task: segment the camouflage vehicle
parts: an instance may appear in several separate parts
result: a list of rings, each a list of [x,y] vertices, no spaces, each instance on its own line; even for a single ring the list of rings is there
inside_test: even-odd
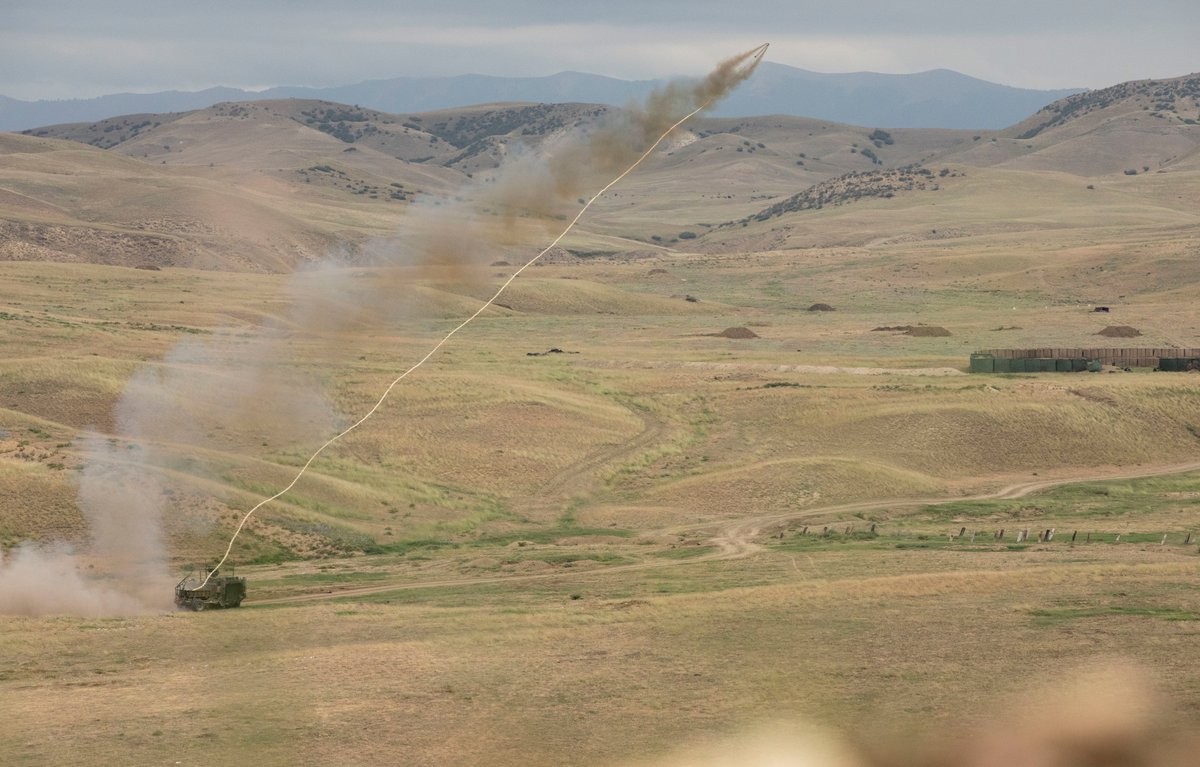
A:
[[[197,577],[195,573],[190,573],[179,582],[175,589],[175,603],[179,608],[197,611],[239,607],[246,594],[246,582],[244,578],[233,575],[221,575],[216,569],[208,574],[207,582],[202,578]]]

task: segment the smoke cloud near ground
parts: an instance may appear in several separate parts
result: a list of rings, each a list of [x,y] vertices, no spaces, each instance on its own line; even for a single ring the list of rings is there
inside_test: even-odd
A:
[[[88,540],[78,546],[25,544],[0,557],[0,613],[98,615],[129,614],[170,609],[173,594],[165,527],[168,514],[177,514],[169,479],[175,472],[194,475],[206,452],[256,454],[259,446],[290,447],[333,434],[338,424],[337,415],[317,387],[284,372],[289,361],[288,339],[318,335],[331,339],[412,318],[397,299],[398,280],[431,279],[467,286],[482,284],[482,266],[508,248],[528,246],[533,235],[561,228],[565,209],[630,167],[670,127],[694,110],[710,108],[751,74],[765,51],[765,45],[724,61],[704,79],[674,81],[589,132],[570,132],[538,152],[518,152],[485,184],[463,192],[461,203],[416,206],[416,231],[405,243],[373,243],[368,254],[371,264],[417,269],[386,269],[369,281],[322,263],[296,274],[289,288],[290,312],[252,332],[217,331],[210,338],[182,340],[159,362],[146,365],[130,379],[116,408],[114,436],[88,435],[83,441],[84,462],[77,501],[90,530]]]
[[[139,614],[173,609],[173,588],[180,574],[172,574],[166,532],[168,520],[180,525],[183,512],[175,502],[184,486],[198,477],[208,478],[218,470],[207,463],[206,456],[247,451],[252,446],[286,447],[325,435],[338,423],[333,409],[317,389],[280,372],[288,334],[269,328],[249,335],[225,330],[208,338],[180,341],[160,361],[141,368],[129,380],[115,408],[113,436],[87,433],[77,441],[83,462],[78,482],[77,504],[87,526],[87,538],[74,545],[27,543],[0,557],[0,614],[101,616]],[[311,306],[303,304],[289,318],[302,327],[316,319],[306,316]],[[207,520],[184,520],[203,530]]]
[[[145,459],[142,449],[89,433],[82,440],[86,458],[79,484],[78,503],[90,530],[89,540],[77,549],[62,543],[45,546],[26,543],[6,556],[0,554],[0,613],[31,615],[66,614],[88,616],[137,614],[168,609],[172,604],[167,558],[162,525],[163,487],[158,479],[140,465]]]

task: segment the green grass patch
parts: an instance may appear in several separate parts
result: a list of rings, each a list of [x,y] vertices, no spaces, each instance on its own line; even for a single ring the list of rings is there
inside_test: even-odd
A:
[[[1071,620],[1096,617],[1119,616],[1133,616],[1153,618],[1169,621],[1193,621],[1200,620],[1200,614],[1192,611],[1164,607],[1111,605],[1070,608],[1042,608],[1031,610],[1030,614],[1037,625],[1054,625]]]
[[[918,517],[933,520],[988,519],[999,523],[1006,520],[1031,520],[1045,518],[1061,519],[1072,518],[1111,519],[1139,513],[1149,508],[1176,507],[1200,507],[1200,473],[1188,473],[1136,479],[1073,484],[1052,488],[1020,499],[957,501],[926,506],[915,513]]]

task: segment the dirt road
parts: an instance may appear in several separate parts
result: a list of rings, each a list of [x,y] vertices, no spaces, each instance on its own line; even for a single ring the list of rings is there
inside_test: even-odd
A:
[[[1049,479],[1040,479],[1007,485],[995,491],[973,496],[885,499],[826,506],[795,511],[762,515],[717,524],[705,523],[676,527],[661,531],[670,534],[693,533],[699,531],[714,530],[709,542],[718,548],[718,552],[679,560],[665,560],[583,570],[557,570],[551,572],[474,577],[461,577],[410,582],[398,581],[263,600],[244,602],[245,606],[278,605],[380,594],[389,592],[498,583],[514,583],[556,579],[582,580],[596,575],[684,566],[699,562],[745,558],[764,549],[757,541],[764,529],[815,516],[874,510],[881,508],[898,509],[974,500],[1015,499],[1056,486],[1096,481],[1133,479],[1182,473],[1200,470],[1200,461],[1186,463],[1140,467],[1128,470],[1121,469]]]

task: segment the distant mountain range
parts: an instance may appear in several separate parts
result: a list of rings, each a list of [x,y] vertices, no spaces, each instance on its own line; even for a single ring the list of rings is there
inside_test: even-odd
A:
[[[999,129],[1016,123],[1050,103],[1083,89],[1031,90],[1000,85],[942,69],[903,75],[869,73],[823,74],[765,61],[756,73],[724,102],[714,114],[728,116],[787,114],[856,125],[901,128]],[[397,113],[417,112],[494,102],[597,103],[621,106],[644,96],[663,80],[630,81],[577,72],[565,72],[545,77],[498,77],[483,75],[385,79],[324,88],[278,87],[256,92],[220,87],[193,92],[172,91],[144,94],[116,94],[87,99],[23,101],[0,96],[0,131],[17,131],[54,124],[96,121],[119,115],[197,110],[222,102],[288,98],[320,99]]]

